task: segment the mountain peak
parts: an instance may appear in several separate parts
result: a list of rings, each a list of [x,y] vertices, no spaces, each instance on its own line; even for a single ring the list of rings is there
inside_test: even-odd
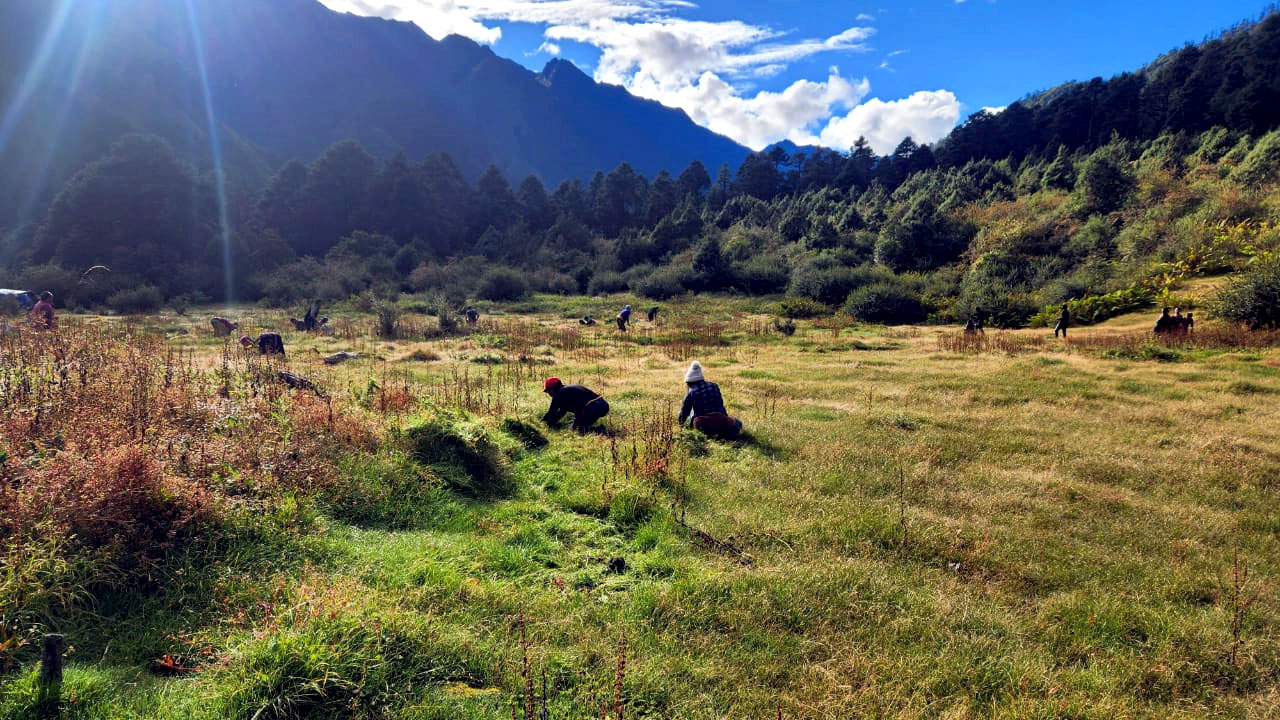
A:
[[[538,74],[537,79],[545,85],[586,84],[593,84],[592,79],[573,63],[570,61],[559,58],[553,58],[545,65],[543,70]]]

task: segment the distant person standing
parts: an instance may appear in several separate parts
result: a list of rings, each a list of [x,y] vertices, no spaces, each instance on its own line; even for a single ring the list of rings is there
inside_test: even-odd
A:
[[[1173,319],[1170,315],[1170,308],[1164,307],[1160,315],[1157,319],[1153,329],[1154,334],[1159,335],[1164,335],[1170,333],[1173,328]]]
[[[53,296],[51,292],[45,291],[39,295],[39,300],[32,308],[30,313],[31,323],[34,328],[40,330],[51,330],[55,328],[56,324],[55,312],[52,304]]]
[[[1054,328],[1055,338],[1058,337],[1060,332],[1063,339],[1067,338],[1067,331],[1070,324],[1070,316],[1067,303],[1063,303]]]
[[[466,323],[472,326],[477,325],[480,314],[473,306],[468,306],[464,312]]]

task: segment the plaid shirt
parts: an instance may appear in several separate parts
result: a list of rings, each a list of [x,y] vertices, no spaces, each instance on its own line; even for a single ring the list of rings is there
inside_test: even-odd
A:
[[[716,383],[704,381],[690,387],[684,400],[678,422],[682,424],[688,419],[716,413],[724,414],[726,411],[719,387]]]

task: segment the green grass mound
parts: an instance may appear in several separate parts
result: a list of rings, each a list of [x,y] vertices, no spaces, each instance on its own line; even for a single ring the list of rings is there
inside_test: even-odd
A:
[[[514,489],[514,481],[505,457],[495,440],[485,428],[439,417],[411,427],[405,432],[411,448],[411,457],[436,472],[451,490],[467,496],[479,498],[509,496]]]
[[[549,442],[545,435],[533,424],[516,418],[505,418],[502,423],[502,431],[519,441],[526,449],[531,450],[539,449],[547,446]]]

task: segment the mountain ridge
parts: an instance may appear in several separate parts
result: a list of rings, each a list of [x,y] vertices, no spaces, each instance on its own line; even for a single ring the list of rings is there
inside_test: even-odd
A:
[[[450,153],[466,176],[474,179],[491,163],[511,177],[537,176],[549,185],[629,162],[645,176],[700,160],[710,167],[739,162],[750,150],[695,124],[684,112],[630,94],[622,87],[597,83],[570,62],[555,58],[538,74],[460,35],[436,40],[411,23],[335,12],[312,0],[193,0],[189,18],[184,4],[158,0],[86,0],[60,21],[53,6],[40,0],[13,0],[0,7],[0,22],[25,38],[0,51],[0,96],[13,108],[26,81],[29,87],[10,141],[0,145],[0,191],[33,196],[0,217],[0,227],[33,218],[72,173],[105,153],[112,141],[132,132],[160,135],[176,147],[182,157],[205,172],[211,167],[204,95],[206,81],[233,184],[256,189],[289,158],[310,161],[336,142],[352,138],[383,159],[401,151],[416,159],[441,151]],[[31,84],[27,75],[45,34],[52,38],[41,75]],[[47,126],[49,117],[68,118],[59,135],[75,138],[67,143]]]

